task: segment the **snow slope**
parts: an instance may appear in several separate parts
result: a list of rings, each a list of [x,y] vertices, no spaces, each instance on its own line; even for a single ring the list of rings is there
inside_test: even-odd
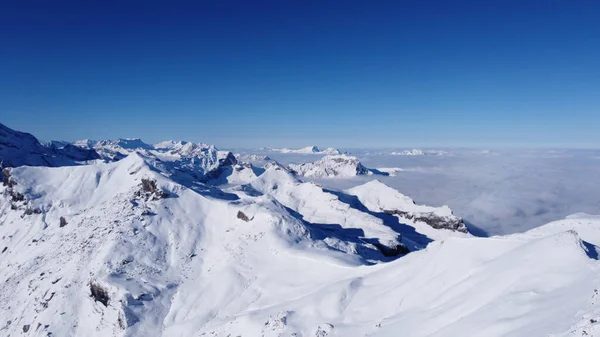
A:
[[[467,229],[461,218],[455,216],[450,208],[445,205],[441,207],[434,207],[423,205],[418,205],[410,198],[377,180],[373,180],[367,183],[348,190],[347,193],[351,195],[355,195],[362,204],[372,211],[396,215],[405,223],[409,223],[419,231],[431,238],[440,239],[439,233],[446,233],[446,231],[439,232],[433,229],[447,229],[458,232],[467,233]]]
[[[481,238],[448,236],[392,262],[371,264],[362,259],[360,250],[342,250],[353,242],[350,236],[319,237],[315,226],[326,232],[327,219],[347,229],[363,229],[364,237],[393,238],[394,232],[372,211],[363,210],[344,196],[325,191],[314,183],[303,183],[281,167],[271,166],[249,186],[240,190],[238,199],[203,196],[163,176],[143,155],[133,154],[120,161],[106,164],[55,168],[21,167],[10,170],[11,183],[2,187],[0,238],[2,287],[0,291],[1,334],[18,336],[26,327],[30,336],[247,336],[542,336],[552,333],[566,336],[573,331],[591,331],[596,326],[588,321],[598,313],[595,291],[600,284],[597,246],[600,242],[600,218],[581,216],[556,222],[526,233],[503,237]],[[376,199],[369,192],[385,188],[374,182],[353,190],[366,208],[410,206],[409,200],[391,192],[390,198]],[[15,193],[22,193],[25,200],[14,200]]]

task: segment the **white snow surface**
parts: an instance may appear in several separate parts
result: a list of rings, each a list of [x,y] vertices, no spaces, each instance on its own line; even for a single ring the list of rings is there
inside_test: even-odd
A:
[[[215,193],[189,188],[171,179],[170,168],[155,164],[156,157],[134,152],[118,162],[68,167],[19,167],[10,170],[10,180],[17,184],[0,187],[0,283],[0,335],[19,336],[27,326],[29,336],[137,336],[574,336],[598,331],[596,319],[600,313],[597,290],[600,285],[600,266],[597,260],[600,242],[600,217],[580,214],[519,234],[481,238],[446,230],[434,230],[436,238],[420,232],[417,224],[403,224],[379,211],[388,208],[422,211],[411,199],[376,180],[340,193],[311,182],[303,182],[275,162],[250,182]],[[397,259],[384,258],[373,245],[378,242],[389,246],[400,242],[416,250]],[[91,297],[90,284],[107,291],[107,306]],[[155,181],[156,191],[143,192],[141,180]],[[428,244],[418,247],[418,238],[429,238]],[[25,200],[14,200],[10,194],[22,193]],[[446,208],[425,208],[446,215]]]
[[[404,195],[398,191],[384,184],[378,180],[372,180],[372,181],[356,187],[349,189],[348,192],[353,195],[357,195],[359,199],[367,208],[381,211],[386,210],[401,209],[404,211],[416,213],[427,213],[434,212],[442,216],[451,216],[452,212],[450,208],[445,205],[441,207],[434,207],[422,205],[418,205],[409,197]]]

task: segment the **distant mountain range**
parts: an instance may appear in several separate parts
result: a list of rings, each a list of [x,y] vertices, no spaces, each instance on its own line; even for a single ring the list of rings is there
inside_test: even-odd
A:
[[[220,151],[211,145],[177,141],[149,145],[138,139],[40,143],[35,137],[0,125],[0,161],[3,165],[0,196],[0,336],[308,336],[312,337],[339,336],[591,336],[599,333],[600,217],[581,214],[519,234],[482,238],[471,236],[464,221],[447,206],[436,207],[421,205],[370,175],[402,171],[397,168],[369,170],[355,157],[341,154],[327,155],[316,161],[285,166],[267,157]],[[309,178],[356,179],[356,187],[343,190],[330,190]]]
[[[329,147],[323,150],[320,149],[316,146],[309,146],[302,148],[298,149],[280,148],[281,149],[273,148],[262,148],[263,151],[277,152],[289,154],[315,154],[332,155],[347,154],[347,152],[343,152],[337,149]]]

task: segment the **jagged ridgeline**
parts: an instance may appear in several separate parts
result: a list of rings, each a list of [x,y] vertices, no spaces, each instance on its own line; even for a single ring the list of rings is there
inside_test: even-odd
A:
[[[421,205],[379,180],[367,178],[378,173],[363,166],[355,156],[322,153],[323,158],[312,162],[285,166],[265,156],[220,151],[212,145],[171,141],[150,145],[138,139],[40,143],[35,137],[0,126],[0,158],[3,163],[0,202],[0,336],[478,336],[576,336],[594,331],[600,311],[597,303],[600,220],[591,216],[580,216],[542,226],[530,232],[503,237],[479,238],[470,235],[462,219],[447,208]],[[347,190],[331,190],[306,178],[352,178],[358,175],[370,181]]]

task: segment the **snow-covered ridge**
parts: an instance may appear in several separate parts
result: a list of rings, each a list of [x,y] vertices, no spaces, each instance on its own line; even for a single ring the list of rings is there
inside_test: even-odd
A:
[[[434,207],[422,205],[418,205],[410,198],[402,194],[398,191],[384,184],[378,180],[374,180],[370,182],[353,188],[347,191],[349,194],[354,195],[370,210],[399,216],[406,221],[419,222],[424,223],[435,229],[447,229],[455,231],[467,233],[467,229],[462,219],[453,214],[452,210],[448,206]],[[428,228],[426,232],[431,232]]]

